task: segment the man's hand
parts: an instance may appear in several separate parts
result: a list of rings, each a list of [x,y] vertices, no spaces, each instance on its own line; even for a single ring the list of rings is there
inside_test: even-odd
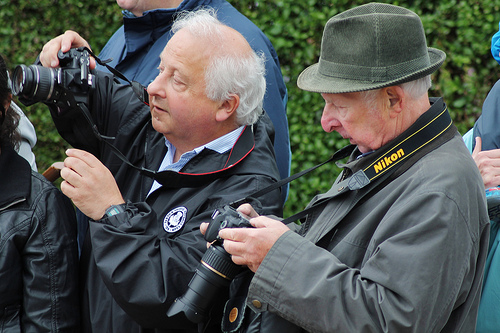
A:
[[[59,60],[57,56],[58,51],[67,52],[72,48],[83,47],[87,47],[91,49],[87,41],[77,33],[68,29],[65,33],[51,40],[44,45],[41,53],[40,54],[39,59],[44,67],[50,67],[54,68],[59,66]],[[90,56],[90,69],[94,69],[96,65],[95,59]]]
[[[114,178],[110,171],[94,156],[86,151],[75,149],[68,149],[66,153],[68,157],[64,160],[64,167],[61,171],[61,176],[64,180],[61,184],[61,191],[72,200],[75,205],[87,216],[95,220],[101,219],[105,213],[105,210],[112,205],[117,205],[125,202],[122,196]]]
[[[482,177],[485,189],[500,185],[500,149],[489,150],[485,151],[481,151],[482,147],[481,148],[482,142],[480,137],[475,137],[476,143],[472,156],[475,162],[478,167]]]
[[[248,219],[259,216],[258,214],[253,208],[250,204],[244,204],[240,206],[239,206],[237,210],[241,213]],[[205,222],[202,222],[200,226],[200,231],[204,236],[208,227],[209,223]]]
[[[223,245],[225,250],[232,255],[232,259],[235,264],[249,266],[247,267],[255,273],[271,248],[280,236],[290,229],[281,222],[264,216],[259,216],[249,204],[244,204],[238,208],[238,211],[250,218],[250,223],[256,228],[227,228],[220,231],[219,236],[224,239]],[[203,233],[206,229],[206,223],[201,228]]]

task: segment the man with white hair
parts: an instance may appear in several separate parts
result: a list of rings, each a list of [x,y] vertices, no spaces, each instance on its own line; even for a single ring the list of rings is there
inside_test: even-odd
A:
[[[130,87],[114,83],[110,74],[96,71],[96,90],[91,97],[90,112],[99,132],[108,137],[130,162],[142,169],[153,170],[155,180],[122,162],[107,145],[95,138],[79,111],[50,108],[55,124],[62,136],[77,149],[69,149],[61,173],[63,179],[61,189],[83,213],[91,218],[90,231],[82,250],[83,303],[82,326],[84,332],[198,332],[198,326],[181,316],[170,318],[165,314],[172,303],[184,293],[206,248],[206,242],[199,230],[200,222],[209,220],[214,210],[279,180],[272,142],[273,128],[270,120],[261,107],[266,87],[264,75],[264,59],[255,53],[241,34],[217,20],[214,11],[200,10],[187,13],[176,21],[173,27],[174,34],[160,55],[159,76],[148,86],[150,113],[143,112],[145,105],[135,96]],[[279,189],[254,201],[263,213],[281,215],[282,207]],[[211,320],[199,326],[206,332],[219,332],[222,308],[215,306]]]

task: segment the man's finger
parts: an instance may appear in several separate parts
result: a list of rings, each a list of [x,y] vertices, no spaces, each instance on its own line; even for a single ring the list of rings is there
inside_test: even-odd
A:
[[[208,222],[204,222],[200,224],[200,231],[204,236],[205,234],[209,224]]]
[[[253,208],[250,204],[246,203],[241,205],[237,208],[237,211],[241,213],[250,218],[258,217],[259,216],[258,214]]]
[[[474,149],[472,153],[473,156],[477,155],[482,149],[482,140],[479,136],[475,138],[475,145]]]
[[[67,149],[65,154],[69,157],[73,157],[80,160],[90,167],[92,168],[96,168],[102,165],[102,163],[92,154],[86,151],[78,149]]]
[[[226,240],[235,241],[235,242],[239,241],[238,237],[236,236],[237,232],[235,232],[235,228],[225,228],[219,231],[219,237],[220,237]]]

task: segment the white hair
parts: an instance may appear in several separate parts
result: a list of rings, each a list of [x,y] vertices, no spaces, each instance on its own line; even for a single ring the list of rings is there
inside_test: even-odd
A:
[[[419,79],[401,84],[400,86],[411,98],[416,99],[420,98],[423,95],[431,88],[432,84],[431,79],[431,75],[427,75]]]
[[[256,122],[262,112],[264,95],[266,90],[265,71],[265,57],[263,53],[257,54],[253,51],[246,55],[234,52],[216,52],[212,55],[205,73],[206,94],[209,99],[216,101],[223,101],[231,98],[231,93],[239,96],[240,102],[236,112],[236,121],[238,125],[250,125]],[[194,11],[181,13],[175,21],[172,28],[173,33],[185,28],[194,36],[210,41],[218,47],[227,43],[226,35],[221,28],[225,25],[218,20],[214,9],[201,9]]]
[[[430,74],[419,79],[403,83],[398,85],[409,97],[413,99],[417,99],[421,97],[429,90],[432,84]],[[360,92],[360,96],[364,101],[366,105],[372,108],[375,107],[375,103],[376,97],[378,93],[381,89],[374,89]]]

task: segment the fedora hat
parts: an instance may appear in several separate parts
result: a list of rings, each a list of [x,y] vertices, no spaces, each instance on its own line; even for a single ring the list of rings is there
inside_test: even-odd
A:
[[[319,62],[305,69],[299,76],[297,82],[298,87],[304,90],[322,93],[344,93],[371,90],[400,84],[421,78],[434,72],[441,66],[447,56],[443,51],[433,48],[427,47],[426,39],[422,23],[418,15],[407,9],[393,5],[378,3],[371,3],[348,10],[333,17],[327,22],[323,34]]]

